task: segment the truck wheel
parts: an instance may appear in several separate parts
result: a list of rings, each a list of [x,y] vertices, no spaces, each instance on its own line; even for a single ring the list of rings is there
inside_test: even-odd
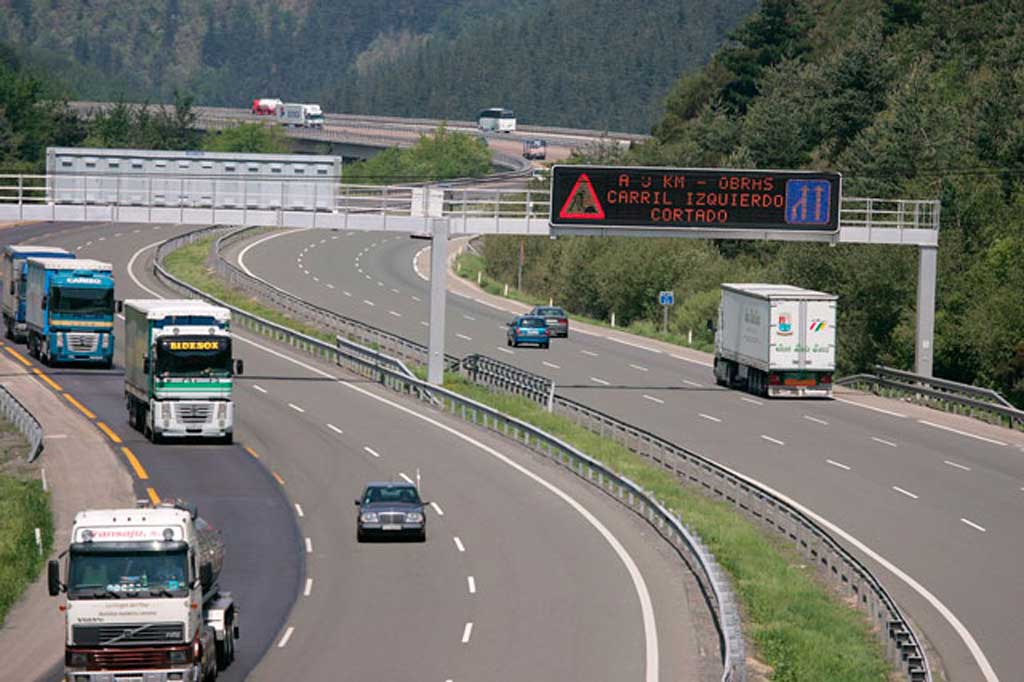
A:
[[[13,340],[14,336],[12,326],[10,319],[5,317],[4,321],[5,329],[5,337],[9,340]]]
[[[225,626],[225,636],[223,640],[216,643],[216,652],[217,666],[219,670],[223,671],[233,662],[234,656],[233,621],[229,621]]]
[[[233,432],[229,432],[220,439],[220,443],[226,445],[233,445]]]

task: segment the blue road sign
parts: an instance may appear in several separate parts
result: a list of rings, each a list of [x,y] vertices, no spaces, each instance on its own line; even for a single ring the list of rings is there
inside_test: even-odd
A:
[[[785,218],[786,224],[801,225],[825,225],[830,222],[831,192],[831,184],[828,180],[812,179],[788,179],[786,184]]]
[[[660,305],[665,306],[669,306],[674,305],[674,291],[661,291],[659,294],[659,301]]]

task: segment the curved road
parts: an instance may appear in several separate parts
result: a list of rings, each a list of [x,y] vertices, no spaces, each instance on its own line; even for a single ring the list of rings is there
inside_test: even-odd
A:
[[[224,678],[260,680],[296,679],[559,680],[702,680],[715,676],[715,654],[706,650],[708,621],[694,583],[672,552],[643,522],[570,474],[497,437],[469,428],[327,365],[290,354],[242,332],[235,348],[246,364],[246,375],[237,380],[238,446],[182,445],[152,447],[126,426],[121,371],[53,370],[50,374],[126,441],[146,468],[160,495],[197,498],[205,516],[224,529],[230,547],[224,582],[240,597],[243,630],[239,661]],[[2,233],[9,243],[27,238],[114,262],[119,298],[167,295],[149,274],[154,244],[185,229],[172,226],[82,225],[71,227],[42,225]],[[356,544],[353,501],[365,481],[418,476],[432,507],[426,544]]]
[[[1024,556],[1018,523],[1024,507],[1024,438],[1020,434],[915,406],[840,390],[836,401],[767,401],[715,386],[706,355],[689,352],[674,354],[662,345],[636,337],[574,331],[568,340],[555,339],[549,351],[504,347],[504,324],[512,314],[471,297],[452,295],[448,299],[447,352],[460,356],[478,351],[556,380],[559,392],[703,453],[764,483],[812,509],[865,544],[873,553],[863,555],[940,651],[953,680],[985,679],[960,634],[920,592],[878,566],[881,556],[920,583],[957,616],[982,649],[1003,681],[1016,680],[1018,635],[1024,628],[1024,574],[1017,570]],[[246,251],[244,262],[254,273],[307,300],[425,344],[428,286],[413,270],[412,260],[424,242],[383,234],[295,231],[258,242]]]

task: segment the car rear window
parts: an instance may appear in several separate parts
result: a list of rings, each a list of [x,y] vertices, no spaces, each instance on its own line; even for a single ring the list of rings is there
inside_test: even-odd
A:
[[[541,308],[537,310],[537,314],[543,316],[565,318],[566,314],[564,310],[560,308]]]
[[[543,319],[537,318],[521,318],[518,323],[518,326],[532,328],[545,327],[546,323]]]

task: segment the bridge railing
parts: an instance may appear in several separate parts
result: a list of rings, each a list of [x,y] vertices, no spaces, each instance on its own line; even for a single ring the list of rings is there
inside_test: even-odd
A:
[[[29,443],[29,450],[26,456],[28,462],[34,461],[42,452],[44,445],[43,441],[44,433],[42,426],[33,414],[12,394],[4,386],[0,385],[0,414],[20,431]]]

